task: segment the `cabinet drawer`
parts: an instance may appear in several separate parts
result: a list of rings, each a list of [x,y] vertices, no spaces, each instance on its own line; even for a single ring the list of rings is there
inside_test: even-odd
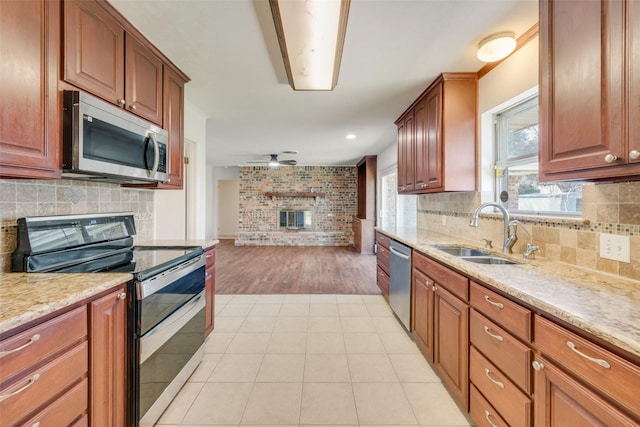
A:
[[[380,289],[385,297],[388,297],[389,293],[389,277],[385,271],[379,266],[377,268],[377,284]]]
[[[389,249],[381,246],[378,246],[377,253],[377,264],[382,268],[388,273],[390,270],[390,254]]]
[[[490,362],[484,357],[473,347],[470,348],[470,380],[486,398],[508,424],[510,427],[530,427],[531,423],[532,403],[528,396],[523,393],[504,375]]]
[[[531,335],[532,315],[531,311],[508,299],[494,292],[490,291],[483,286],[475,282],[471,282],[470,293],[470,305],[474,308],[505,328],[514,335],[528,342],[531,342]]]
[[[380,248],[380,246],[387,248],[385,249],[390,249],[390,243],[391,239],[387,236],[383,234],[379,233],[376,233],[376,242]]]
[[[638,393],[638,384],[640,384],[640,368],[603,348],[541,317],[535,316],[535,339],[536,347],[544,354],[603,394],[613,399],[636,414],[640,416],[640,393]]]
[[[509,425],[502,419],[494,408],[490,405],[473,384],[470,387],[470,414],[477,427],[509,427]]]
[[[20,377],[0,391],[0,396],[13,395],[0,402],[0,411],[3,415],[3,424],[11,425],[27,415],[43,404],[51,400],[74,383],[87,375],[88,365],[88,342],[83,342],[59,356],[44,366],[26,376]]]
[[[87,311],[85,305],[74,310],[59,316],[0,342],[0,352],[13,352],[1,358],[0,384],[29,368],[82,340],[87,336]]]
[[[206,261],[207,269],[211,266],[215,265],[215,246],[206,250],[204,253]]]
[[[518,386],[527,393],[531,394],[531,371],[532,351],[504,330],[474,310],[471,310],[470,323],[470,340],[475,347]]]
[[[66,426],[71,425],[73,421],[78,419],[79,417],[87,412],[88,404],[88,380],[86,378],[70,390],[45,409],[29,420],[25,425],[29,426],[33,426],[40,422],[39,426]]]
[[[465,301],[468,301],[469,291],[469,281],[466,277],[451,270],[445,266],[437,262],[430,259],[414,250],[413,253],[413,266],[430,277],[454,294]]]

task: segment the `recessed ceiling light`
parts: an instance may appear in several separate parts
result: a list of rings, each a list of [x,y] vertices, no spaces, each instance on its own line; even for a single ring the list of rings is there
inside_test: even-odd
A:
[[[356,135],[354,134],[348,134],[347,136],[346,134],[346,139],[355,139],[356,137]]]

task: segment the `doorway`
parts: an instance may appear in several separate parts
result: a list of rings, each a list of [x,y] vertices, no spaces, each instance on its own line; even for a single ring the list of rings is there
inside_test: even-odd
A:
[[[219,239],[234,239],[238,230],[239,218],[239,180],[218,180],[218,233]]]

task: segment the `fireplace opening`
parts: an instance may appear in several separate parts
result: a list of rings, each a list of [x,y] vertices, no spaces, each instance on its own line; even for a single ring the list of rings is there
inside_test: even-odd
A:
[[[313,214],[313,210],[309,208],[304,209],[281,209],[278,211],[279,225],[280,230],[289,230],[312,231],[314,227]]]

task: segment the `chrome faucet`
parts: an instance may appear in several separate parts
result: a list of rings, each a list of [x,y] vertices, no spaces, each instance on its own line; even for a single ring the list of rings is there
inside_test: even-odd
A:
[[[513,247],[517,240],[516,234],[511,234],[510,229],[511,222],[510,221],[510,217],[508,211],[501,205],[497,203],[491,202],[487,202],[489,203],[484,203],[478,206],[475,210],[469,225],[473,227],[478,227],[479,215],[480,211],[487,207],[491,206],[496,208],[502,213],[504,222],[504,239],[502,251],[505,253],[511,253]]]

